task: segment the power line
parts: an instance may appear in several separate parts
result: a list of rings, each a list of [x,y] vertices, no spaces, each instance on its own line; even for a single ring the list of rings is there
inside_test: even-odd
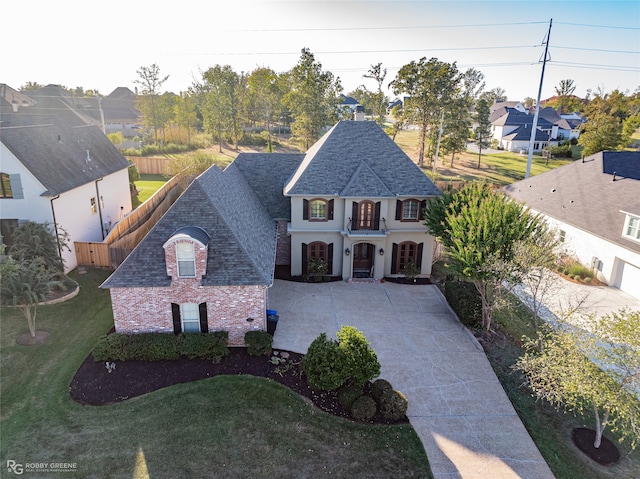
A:
[[[598,28],[621,29],[628,30],[640,30],[640,27],[632,27],[620,26],[606,25],[588,24],[584,24],[565,22],[557,22],[557,24],[567,25],[572,26],[589,27]]]

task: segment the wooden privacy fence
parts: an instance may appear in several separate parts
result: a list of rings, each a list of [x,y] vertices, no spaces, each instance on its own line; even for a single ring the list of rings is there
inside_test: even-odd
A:
[[[140,174],[170,175],[169,166],[170,159],[161,157],[133,157],[131,156],[126,158],[135,164],[136,168]]]
[[[117,268],[135,247],[182,193],[183,187],[180,182],[180,177],[176,176],[163,185],[155,194],[127,216],[118,222],[103,242],[74,242],[77,261],[79,266],[85,266]]]

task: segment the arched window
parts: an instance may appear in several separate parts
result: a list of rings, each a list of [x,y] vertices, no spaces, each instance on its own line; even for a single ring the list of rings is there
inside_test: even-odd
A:
[[[412,261],[416,268],[421,269],[423,249],[423,243],[418,244],[410,241],[406,241],[398,244],[394,243],[393,246],[391,272],[393,274],[401,274],[409,262]]]
[[[302,265],[303,275],[312,272],[309,267],[310,264],[314,264],[314,269],[317,265],[317,261],[323,261],[326,265],[326,274],[332,274],[333,252],[333,243],[328,244],[320,241],[316,241],[308,244],[302,243]]]
[[[327,262],[327,244],[323,242],[318,241],[308,244],[307,251],[307,261],[314,260],[321,260]]]
[[[327,221],[327,201],[320,199],[316,199],[309,202],[309,217],[310,221]]]
[[[178,267],[178,277],[195,277],[195,255],[193,243],[184,242],[176,243],[176,252]]]
[[[0,198],[13,198],[13,194],[10,175],[5,173],[0,173],[1,182],[0,189]]]

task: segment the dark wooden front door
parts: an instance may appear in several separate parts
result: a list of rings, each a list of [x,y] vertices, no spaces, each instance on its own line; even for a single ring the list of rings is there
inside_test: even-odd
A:
[[[375,250],[374,245],[369,243],[358,243],[353,246],[353,277],[370,277],[371,272],[373,265],[373,261]]]

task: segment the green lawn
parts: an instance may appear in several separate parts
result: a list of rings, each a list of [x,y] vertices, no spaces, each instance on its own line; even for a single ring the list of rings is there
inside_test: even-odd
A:
[[[87,275],[73,275],[81,286],[80,296],[61,304],[39,308],[37,328],[52,333],[47,345],[25,347],[15,344],[16,337],[27,330],[26,322],[17,311],[5,308],[1,310],[0,366],[1,382],[0,424],[1,428],[0,461],[13,460],[19,463],[52,462],[77,462],[77,473],[70,477],[128,478],[223,477],[282,478],[331,476],[348,478],[359,477],[366,469],[368,477],[432,477],[423,447],[416,433],[409,425],[381,426],[359,425],[319,411],[287,388],[267,379],[237,376],[218,377],[171,387],[113,405],[96,407],[79,405],[70,399],[68,387],[77,369],[90,352],[97,338],[113,325],[108,291],[96,289],[109,273],[91,269]]]
[[[148,199],[170,179],[163,175],[158,175],[140,174],[140,180],[135,182],[138,192],[132,199],[132,205],[134,209]]]

